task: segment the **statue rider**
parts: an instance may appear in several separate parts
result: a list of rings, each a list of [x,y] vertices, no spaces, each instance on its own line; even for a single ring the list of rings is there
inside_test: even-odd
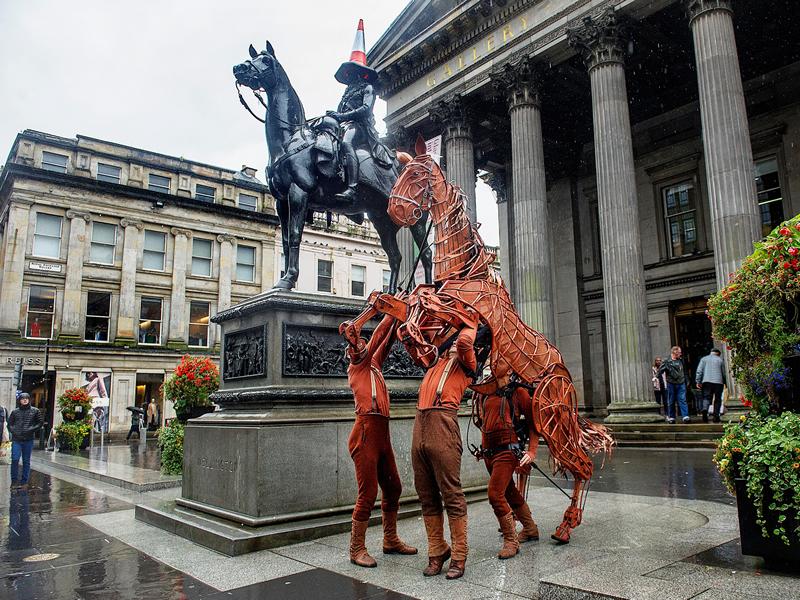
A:
[[[346,191],[336,195],[337,199],[354,203],[359,176],[359,163],[356,150],[363,149],[369,152],[374,160],[381,166],[389,168],[392,164],[393,158],[389,150],[380,142],[373,115],[373,109],[376,96],[375,85],[378,79],[377,72],[366,65],[363,19],[360,19],[353,47],[349,61],[343,63],[336,72],[335,79],[348,86],[336,111],[326,112],[343,126],[341,153],[347,185]]]

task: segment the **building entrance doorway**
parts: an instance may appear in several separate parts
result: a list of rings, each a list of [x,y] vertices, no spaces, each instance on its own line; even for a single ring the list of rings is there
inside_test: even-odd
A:
[[[23,370],[21,383],[18,389],[29,394],[31,398],[31,405],[37,407],[40,411],[43,418],[44,424],[40,433],[42,440],[46,440],[52,428],[56,401],[55,393],[56,371],[49,371],[47,378],[40,368],[33,370]],[[13,410],[17,406],[16,401],[10,409]]]
[[[161,426],[163,422],[163,401],[161,389],[164,379],[163,373],[137,373],[136,378],[136,394],[135,405],[145,410],[145,422],[149,430],[154,430]]]
[[[700,397],[695,387],[695,376],[698,364],[702,357],[707,355],[713,345],[712,329],[711,322],[706,314],[707,298],[701,297],[675,303],[672,308],[673,318],[673,336],[674,344],[680,346],[683,351],[683,359],[688,370],[689,384],[687,391],[687,400],[691,412],[695,414],[699,412]]]

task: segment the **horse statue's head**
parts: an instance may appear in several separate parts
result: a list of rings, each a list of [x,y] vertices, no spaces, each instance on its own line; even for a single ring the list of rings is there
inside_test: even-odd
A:
[[[272,45],[267,41],[265,50],[258,53],[252,45],[249,46],[250,59],[233,67],[233,73],[237,83],[255,90],[264,90],[268,92],[275,88],[281,78],[285,76],[283,69],[277,60]]]
[[[387,211],[391,218],[398,226],[405,227],[412,226],[422,217],[424,213],[429,211],[435,200],[437,189],[448,184],[440,168],[431,155],[426,154],[425,140],[419,135],[415,147],[415,157],[406,164],[393,187],[389,200]]]

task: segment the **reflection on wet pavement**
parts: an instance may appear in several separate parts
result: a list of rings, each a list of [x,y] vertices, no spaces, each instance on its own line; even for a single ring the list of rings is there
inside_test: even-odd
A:
[[[322,569],[316,569],[226,592],[222,592],[168,566],[80,521],[79,516],[131,509],[133,505],[33,470],[28,489],[10,489],[9,470],[0,468],[0,502],[3,525],[0,529],[0,546],[3,558],[0,564],[0,598],[26,600],[55,599],[206,599],[293,598],[305,600],[322,597],[344,600],[382,598],[390,600],[402,600],[409,597]]]
[[[673,498],[705,500],[734,505],[736,501],[727,491],[716,468],[712,462],[713,451],[709,449],[672,449],[646,450],[631,448],[617,448],[601,470],[602,457],[594,457],[595,470],[590,489],[598,491]],[[548,466],[549,454],[544,447],[539,451],[536,462],[549,476],[551,472]],[[541,474],[534,471],[531,480],[531,486],[552,486]],[[562,477],[552,479],[564,489],[571,490],[573,484]]]

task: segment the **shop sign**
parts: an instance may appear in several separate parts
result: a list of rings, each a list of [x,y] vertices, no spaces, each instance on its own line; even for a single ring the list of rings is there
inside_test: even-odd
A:
[[[32,270],[46,272],[57,273],[61,273],[62,269],[62,264],[57,264],[38,262],[31,261],[29,264],[29,268]]]
[[[35,357],[7,356],[2,362],[3,364],[12,365],[20,364],[25,365],[34,365],[43,366],[43,358],[39,357]]]

